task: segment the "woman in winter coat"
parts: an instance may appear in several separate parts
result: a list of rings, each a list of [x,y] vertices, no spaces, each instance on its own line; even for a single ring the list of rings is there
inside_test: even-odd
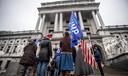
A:
[[[60,70],[62,74],[62,76],[69,76],[69,72],[74,70],[73,65],[73,59],[72,52],[71,41],[70,36],[68,32],[65,32],[64,36],[65,37],[61,39],[60,44],[61,52],[61,56],[60,61],[61,59],[60,66]]]
[[[76,56],[75,69],[75,76],[85,76],[89,75],[93,73],[93,70],[89,64],[84,61],[84,55],[83,55],[81,50],[80,47],[81,46],[78,46],[76,52]]]

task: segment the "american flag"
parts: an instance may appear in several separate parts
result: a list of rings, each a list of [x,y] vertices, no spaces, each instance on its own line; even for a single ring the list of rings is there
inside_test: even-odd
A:
[[[91,47],[92,47],[91,43],[84,40],[81,40],[80,43],[81,46],[80,46],[82,53],[84,56],[84,61],[88,63],[90,65],[91,65],[92,68],[96,68],[96,64],[97,65],[94,57],[92,53],[91,52]]]

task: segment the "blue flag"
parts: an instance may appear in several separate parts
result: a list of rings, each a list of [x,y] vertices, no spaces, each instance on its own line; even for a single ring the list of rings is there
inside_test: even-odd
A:
[[[82,38],[83,37],[83,33],[80,27],[79,21],[77,17],[76,12],[72,11],[69,23],[69,29],[71,37],[72,42],[70,43],[72,43],[71,46],[74,46],[78,44],[78,40]]]

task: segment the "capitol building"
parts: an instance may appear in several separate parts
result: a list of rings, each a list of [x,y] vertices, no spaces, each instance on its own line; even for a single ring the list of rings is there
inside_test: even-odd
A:
[[[39,38],[41,38],[42,35],[45,36],[51,35],[52,47],[53,49],[59,47],[59,41],[63,36],[63,32],[68,31],[69,31],[69,28],[68,28],[70,16],[72,11],[76,11],[77,17],[78,17],[81,29],[83,32],[85,41],[86,39],[87,41],[89,36],[92,43],[92,44],[96,44],[100,46],[102,49],[102,51],[101,51],[104,61],[104,62],[107,66],[111,66],[123,69],[128,70],[128,64],[127,66],[128,60],[128,25],[105,25],[103,21],[99,11],[99,7],[100,3],[95,1],[96,0],[80,0],[76,1],[59,1],[55,2],[41,3],[41,7],[38,8],[38,18],[35,30],[19,31],[0,31],[0,75],[7,73],[6,74],[5,76],[13,76],[17,73],[13,72],[16,71],[18,67],[18,63],[20,59],[23,54],[23,50],[24,46],[28,43],[28,39]]]

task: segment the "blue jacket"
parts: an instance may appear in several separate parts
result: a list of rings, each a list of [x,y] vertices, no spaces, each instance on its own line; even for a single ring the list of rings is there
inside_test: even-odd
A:
[[[94,54],[96,62],[98,62],[102,60],[101,54],[97,48],[94,52]]]

